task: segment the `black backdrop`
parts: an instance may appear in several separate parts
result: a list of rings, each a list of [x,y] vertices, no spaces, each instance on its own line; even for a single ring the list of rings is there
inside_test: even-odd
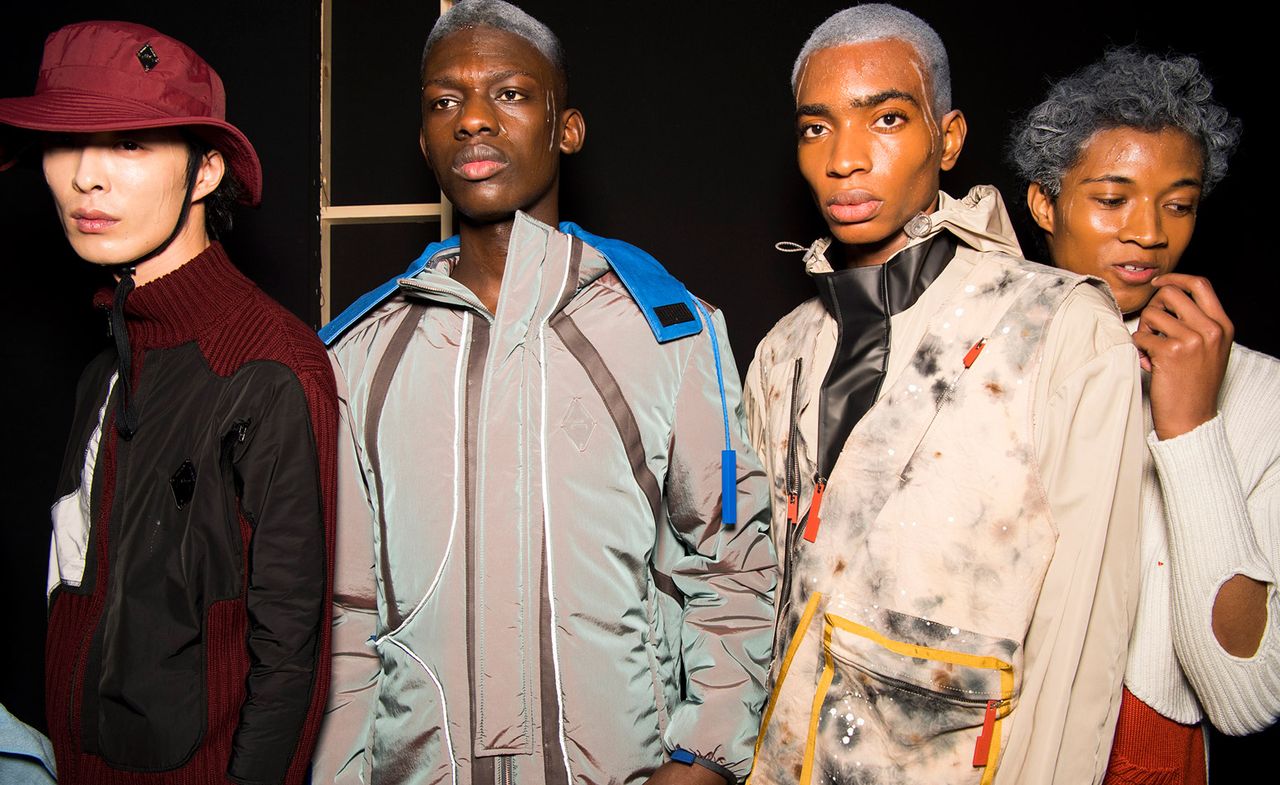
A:
[[[823,229],[795,167],[788,81],[792,59],[809,31],[843,3],[691,3],[528,0],[522,5],[560,33],[569,55],[572,103],[583,109],[589,126],[585,151],[565,163],[562,215],[600,234],[622,237],[652,251],[694,290],[726,311],[737,362],[744,371],[754,345],[774,321],[811,293],[796,258],[772,250],[776,240],[810,241]],[[1003,190],[1029,257],[1038,257],[1037,243],[1002,154],[1011,120],[1038,100],[1049,78],[1059,77],[1097,57],[1105,45],[1131,43],[1198,54],[1215,80],[1219,98],[1245,122],[1245,136],[1228,178],[1206,202],[1184,270],[1211,276],[1245,345],[1280,354],[1273,297],[1280,275],[1264,245],[1266,148],[1263,103],[1272,91],[1254,92],[1263,69],[1263,27],[1230,18],[1104,3],[903,3],[936,26],[951,53],[955,103],[967,113],[971,133],[959,166],[943,182],[956,195],[975,183],[992,182]],[[62,0],[9,9],[0,30],[0,97],[30,93],[44,35],[64,23],[92,18],[120,18],[152,25],[190,44],[217,68],[228,88],[230,118],[254,141],[266,171],[264,207],[240,216],[228,245],[234,259],[272,295],[313,324],[318,320],[318,4],[299,0],[188,5],[152,0]],[[0,238],[10,339],[0,345],[9,380],[3,387],[6,442],[0,553],[4,597],[10,607],[0,653],[0,700],[25,720],[42,728],[43,585],[47,561],[48,513],[78,370],[105,342],[102,322],[86,305],[100,277],[71,254],[56,225],[39,172],[30,166],[0,175]],[[404,25],[401,18],[421,19],[434,0],[335,1],[339,13],[361,15],[363,66],[338,73],[337,91],[360,96],[361,115],[346,127],[363,128],[370,141],[334,145],[346,171],[365,154],[399,183],[421,180],[423,202],[435,199],[416,154],[414,74],[403,72],[427,32]],[[1275,728],[1262,737],[1214,742],[1214,770],[1261,757],[1262,744],[1280,738]],[[366,261],[391,271],[407,263],[400,252]],[[401,228],[413,245],[431,240],[432,227]],[[370,80],[379,63],[399,64],[394,73]]]

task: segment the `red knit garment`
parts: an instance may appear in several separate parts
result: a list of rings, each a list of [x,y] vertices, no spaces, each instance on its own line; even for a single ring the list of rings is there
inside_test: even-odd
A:
[[[228,376],[253,360],[273,360],[292,368],[304,391],[316,444],[326,544],[325,608],[331,605],[335,509],[337,408],[336,391],[328,358],[313,331],[259,289],[232,265],[220,244],[216,243],[177,270],[134,290],[125,303],[133,361],[131,379],[136,390],[147,350],[172,347],[195,341],[215,375]],[[113,412],[107,412],[99,455],[101,499],[95,521],[96,577],[91,595],[60,594],[51,607],[46,642],[46,701],[49,735],[54,747],[60,783],[106,785],[224,785],[250,663],[245,641],[248,621],[244,590],[239,598],[215,603],[208,608],[206,619],[206,666],[207,718],[204,738],[188,762],[178,769],[153,773],[127,772],[108,765],[101,757],[84,752],[81,740],[81,709],[84,671],[92,635],[103,612],[110,571],[108,532],[116,479],[116,432]],[[321,624],[313,692],[285,782],[298,785],[304,783],[326,704],[330,665],[330,626],[327,617]],[[252,526],[240,515],[240,530],[246,559],[251,550]],[[109,308],[113,292],[104,289],[95,296],[95,305]]]
[[[1123,692],[1119,718],[1104,785],[1207,785],[1207,770],[1203,733],[1200,725],[1184,725],[1161,715],[1132,694],[1126,687]]]

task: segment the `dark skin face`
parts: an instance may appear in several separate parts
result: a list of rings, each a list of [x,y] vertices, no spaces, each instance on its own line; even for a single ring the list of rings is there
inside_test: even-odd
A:
[[[1078,160],[1062,176],[1059,196],[1051,198],[1037,182],[1030,185],[1027,199],[1033,217],[1043,230],[1054,265],[1079,273],[1097,276],[1108,284],[1122,312],[1141,315],[1134,337],[1143,368],[1150,373],[1147,395],[1157,439],[1177,439],[1215,417],[1235,329],[1207,279],[1173,272],[1192,239],[1202,192],[1204,158],[1199,142],[1181,130],[1168,128],[1157,131],[1123,127],[1099,130],[1082,147]],[[1238,573],[1223,583],[1215,597],[1211,620],[1216,639],[1232,655],[1249,658],[1256,653],[1267,624],[1267,585]]]
[[[882,264],[909,242],[903,228],[916,214],[936,210],[940,171],[952,169],[959,157],[967,129],[963,115],[956,109],[936,118],[927,74],[914,48],[900,40],[888,39],[822,49],[811,55],[804,64],[797,85],[796,123],[799,165],[832,234],[841,245],[849,267]]]
[[[452,202],[460,219],[461,257],[452,277],[467,285],[492,312],[496,310],[509,237],[517,209],[549,225],[557,224],[560,154],[573,154],[581,148],[586,129],[580,112],[562,107],[557,70],[533,45],[521,37],[488,26],[465,29],[443,39],[433,47],[423,67],[421,149],[445,196]]]

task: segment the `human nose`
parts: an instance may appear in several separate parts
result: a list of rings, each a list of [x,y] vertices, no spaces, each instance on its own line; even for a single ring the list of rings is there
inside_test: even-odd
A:
[[[454,136],[461,138],[483,134],[493,134],[498,126],[492,107],[486,97],[479,95],[474,95],[464,101],[458,117],[458,124]]]
[[[95,190],[104,191],[109,189],[109,179],[106,172],[105,159],[101,148],[91,145],[73,148],[68,154],[75,156],[72,185],[78,192],[87,193]]]
[[[828,163],[828,175],[834,177],[848,177],[857,172],[871,170],[869,146],[863,136],[850,128],[833,132],[832,145]]]
[[[1121,241],[1132,242],[1144,248],[1158,247],[1164,245],[1167,241],[1167,236],[1163,229],[1159,208],[1155,203],[1144,201],[1136,204],[1134,208],[1128,212],[1120,237]]]

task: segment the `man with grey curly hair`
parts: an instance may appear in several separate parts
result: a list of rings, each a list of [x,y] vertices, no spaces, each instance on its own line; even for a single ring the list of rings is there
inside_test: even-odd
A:
[[[879,5],[843,10],[819,27],[806,44],[795,69],[797,161],[830,231],[803,254],[819,294],[782,319],[759,345],[745,383],[748,428],[772,483],[775,542],[784,568],[770,696],[752,778],[756,785],[874,782],[949,783],[1088,783],[1100,780],[1120,698],[1120,671],[1132,616],[1141,426],[1136,354],[1112,304],[1097,282],[1023,260],[998,191],[980,185],[958,200],[939,190],[940,174],[957,162],[968,130],[962,113],[950,105],[946,50],[926,23],[900,9]]]
[[[442,16],[428,37],[421,69],[421,151],[458,221],[458,235],[428,247],[403,273],[360,298],[322,330],[339,383],[340,421],[332,695],[314,765],[316,782],[509,785],[736,785],[750,771],[769,661],[777,564],[769,535],[767,487],[739,414],[740,385],[721,312],[695,298],[645,251],[560,220],[560,163],[585,143],[585,119],[566,102],[564,56],[554,34],[523,11],[500,0],[463,0]]]
[[[1193,57],[1155,55],[1124,47],[1055,84],[1014,133],[1011,156],[1028,185],[1028,205],[1056,266],[1105,279],[1128,321],[1149,377],[1144,400],[1151,426],[1144,468],[1140,602],[1125,674],[1125,691],[1106,781],[1118,784],[1160,780],[1205,783],[1206,765],[1200,722],[1206,717],[1223,732],[1237,735],[1263,730],[1280,716],[1280,550],[1280,484],[1269,480],[1280,474],[1280,361],[1233,343],[1233,326],[1208,280],[1174,272],[1191,239],[1202,199],[1226,174],[1227,160],[1239,138],[1239,123],[1213,99],[1211,84]]]

